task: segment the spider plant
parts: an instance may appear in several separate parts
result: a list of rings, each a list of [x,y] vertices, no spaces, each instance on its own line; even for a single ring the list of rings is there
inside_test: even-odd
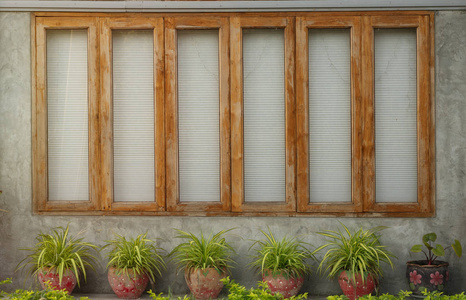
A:
[[[80,285],[79,275],[81,272],[86,282],[86,267],[90,267],[91,269],[95,270],[94,266],[98,263],[95,256],[90,253],[90,249],[97,250],[97,246],[87,242],[84,242],[82,238],[75,238],[69,235],[69,225],[66,228],[60,227],[53,229],[51,234],[40,233],[36,238],[37,242],[33,248],[20,249],[32,252],[18,264],[17,269],[22,269],[28,266],[31,274],[36,275],[42,268],[48,268],[57,270],[59,275],[59,283],[61,284],[65,270],[69,269],[76,275],[78,286]]]
[[[262,240],[256,240],[250,248],[254,248],[255,254],[250,265],[260,270],[260,272],[263,276],[267,269],[271,271],[273,276],[283,273],[285,276],[300,277],[310,272],[310,267],[306,260],[310,258],[314,258],[311,252],[307,250],[308,244],[303,242],[295,237],[291,238],[285,236],[279,242],[268,228],[268,232],[261,231],[265,238]]]
[[[123,273],[128,274],[128,270],[132,269],[137,275],[147,274],[153,283],[155,280],[155,271],[161,276],[161,270],[166,268],[163,258],[159,253],[164,250],[155,246],[155,241],[147,238],[147,233],[138,235],[136,238],[127,239],[123,236],[116,234],[115,233],[116,239],[105,241],[108,243],[102,248],[110,247],[111,249],[107,256],[109,260],[107,267],[112,267],[116,268],[118,273]]]
[[[228,244],[223,235],[233,229],[223,230],[215,234],[211,234],[207,237],[201,232],[200,236],[197,236],[191,233],[176,229],[178,233],[177,238],[185,239],[186,241],[179,244],[170,252],[169,257],[175,260],[179,268],[184,268],[188,273],[197,269],[215,268],[220,274],[226,269],[230,268],[234,262],[231,258],[231,255],[236,251]]]
[[[383,262],[389,264],[393,268],[391,257],[396,257],[384,246],[380,244],[379,237],[376,233],[388,227],[380,226],[367,230],[360,229],[352,233],[343,223],[344,232],[340,230],[336,231],[327,230],[317,233],[331,239],[327,243],[317,248],[315,252],[319,251],[325,248],[329,248],[325,254],[319,266],[320,272],[326,266],[325,271],[328,271],[328,278],[337,276],[343,270],[350,274],[347,275],[355,279],[357,273],[361,274],[363,281],[369,273],[376,278],[383,275],[380,264]]]

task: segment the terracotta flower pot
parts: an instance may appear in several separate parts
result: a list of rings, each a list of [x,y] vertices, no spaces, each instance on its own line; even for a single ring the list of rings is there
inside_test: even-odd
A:
[[[132,269],[128,269],[127,272],[113,267],[110,267],[108,271],[108,280],[111,287],[118,298],[129,299],[135,299],[140,297],[145,290],[149,281],[148,275],[144,274],[139,274],[135,273]]]
[[[353,300],[365,295],[371,294],[375,288],[377,284],[377,282],[371,274],[368,275],[363,282],[362,277],[359,273],[355,275],[355,283],[353,277],[348,275],[346,271],[342,271],[339,276],[338,280],[341,288],[344,294],[351,300]]]
[[[207,268],[205,269],[194,269],[189,273],[185,270],[185,278],[188,286],[195,299],[201,300],[212,299],[216,299],[223,288],[223,284],[220,280],[227,276],[226,271],[220,272],[213,268]]]
[[[64,269],[62,280],[60,285],[60,283],[58,270],[55,268],[42,268],[37,274],[41,286],[44,291],[47,287],[46,282],[49,281],[52,288],[56,290],[66,290],[67,294],[71,294],[77,283],[77,278],[73,271],[69,269]]]
[[[407,266],[406,275],[411,291],[416,295],[422,295],[422,290],[426,290],[430,292],[435,291],[443,291],[446,284],[449,279],[449,274],[448,269],[449,263],[442,261],[437,261],[432,264],[434,265],[428,265],[428,262],[425,260],[420,260],[418,261],[411,261],[407,262]]]
[[[303,276],[299,277],[295,277],[287,275],[283,272],[277,274],[273,274],[272,270],[265,270],[262,276],[262,281],[266,282],[272,294],[280,293],[285,298],[289,298],[293,296],[297,295],[302,287],[304,280]]]

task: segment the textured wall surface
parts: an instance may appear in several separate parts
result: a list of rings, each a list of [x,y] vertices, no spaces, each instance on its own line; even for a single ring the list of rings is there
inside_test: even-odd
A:
[[[14,273],[15,266],[26,254],[18,249],[33,246],[36,233],[69,223],[73,234],[85,229],[82,235],[87,240],[103,246],[105,240],[111,238],[113,232],[130,236],[148,231],[150,238],[160,238],[160,246],[169,251],[178,243],[174,238],[173,227],[195,232],[238,227],[230,238],[237,251],[237,267],[232,271],[234,279],[249,286],[260,278],[246,266],[249,262],[248,249],[251,244],[250,239],[259,238],[259,230],[269,226],[279,236],[300,234],[304,240],[317,246],[324,242],[315,232],[326,229],[336,229],[341,221],[351,228],[385,225],[391,227],[384,232],[382,240],[397,256],[396,269],[384,268],[385,276],[381,284],[381,292],[396,292],[407,287],[405,280],[405,261],[418,257],[409,255],[409,250],[413,243],[419,242],[421,234],[436,230],[442,242],[459,239],[466,245],[465,227],[466,191],[466,32],[466,12],[441,12],[436,15],[436,161],[437,215],[433,218],[412,218],[408,219],[392,218],[285,218],[245,217],[237,218],[215,217],[138,217],[90,216],[78,217],[38,216],[32,214],[31,158],[31,99],[30,58],[30,15],[26,13],[5,13],[0,13],[0,188],[4,193],[0,197],[0,208],[9,210],[0,214],[0,278],[13,277],[15,283],[10,288],[23,286],[26,274]],[[466,288],[466,261],[450,254],[445,258],[451,263],[449,292],[458,292]],[[338,284],[314,273],[302,289],[312,294],[335,294],[340,292]],[[182,293],[187,291],[182,274],[176,275],[174,267],[170,264],[169,269],[157,283],[156,290],[167,292],[170,287],[175,293]],[[103,266],[95,273],[90,273],[87,284],[81,287],[80,292],[111,293]]]

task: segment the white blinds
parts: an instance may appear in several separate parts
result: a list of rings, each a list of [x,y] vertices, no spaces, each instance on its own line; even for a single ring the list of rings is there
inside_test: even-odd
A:
[[[178,52],[178,93],[179,161],[180,201],[220,201],[220,136],[219,103],[219,30],[181,30],[177,32]]]
[[[376,169],[376,202],[417,202],[417,148],[416,125],[416,29],[377,29],[375,33],[375,131]]]
[[[351,202],[351,76],[351,66],[350,29],[309,29],[309,159],[310,189],[310,202]]]
[[[48,127],[48,200],[89,200],[88,153],[88,85],[87,30],[47,30],[47,93]]]
[[[113,44],[113,120],[114,164],[114,201],[155,201],[155,178],[154,174],[155,166],[154,157],[154,105],[153,50],[153,30],[114,30],[112,34]]]
[[[248,29],[243,31],[243,54],[244,108],[244,176],[245,202],[274,201],[285,201],[285,165],[286,161],[285,152],[285,131],[284,50],[284,29]]]

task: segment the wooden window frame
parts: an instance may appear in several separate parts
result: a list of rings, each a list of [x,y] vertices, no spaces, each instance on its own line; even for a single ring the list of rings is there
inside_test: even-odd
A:
[[[329,17],[297,18],[297,35],[296,39],[297,49],[297,108],[297,152],[298,165],[297,169],[298,183],[298,212],[325,212],[329,213],[342,212],[362,212],[362,145],[359,137],[362,130],[361,92],[360,67],[361,29],[360,18],[351,16],[327,18]],[[351,202],[310,203],[309,170],[309,76],[309,63],[308,34],[309,30],[314,28],[330,29],[345,28],[350,30],[350,40],[351,54],[350,58],[351,70],[350,96],[351,106]]]
[[[37,46],[33,52],[35,61],[33,69],[35,73],[33,91],[33,135],[32,139],[33,147],[33,199],[35,211],[90,211],[98,209],[98,199],[100,192],[100,183],[99,179],[100,167],[100,145],[98,115],[99,78],[97,72],[99,59],[98,50],[98,19],[94,17],[87,17],[71,19],[66,17],[36,17],[34,24],[35,42]],[[46,30],[70,30],[72,29],[86,29],[88,33],[88,115],[89,133],[88,137],[89,147],[89,201],[74,201],[48,200],[48,124],[47,103],[46,44],[47,40]]]
[[[164,182],[165,178],[164,123],[164,53],[163,18],[122,18],[100,18],[100,25],[101,31],[100,35],[101,91],[100,117],[101,123],[101,158],[102,210],[123,211],[165,211],[165,193]],[[114,172],[113,163],[113,105],[112,52],[112,30],[153,30],[154,78],[154,123],[155,181],[155,201],[128,201],[114,202],[113,176]]]
[[[294,85],[295,69],[295,26],[294,17],[231,17],[231,73],[232,78],[231,82],[232,112],[231,116],[232,124],[232,206],[232,212],[294,212],[296,208],[296,148],[295,137],[296,133],[295,112],[295,90]],[[283,28],[285,37],[284,57],[285,65],[285,103],[286,167],[285,198],[283,202],[246,202],[244,192],[244,139],[243,88],[242,29],[271,28]]]
[[[172,212],[208,212],[229,211],[231,206],[230,195],[230,127],[229,78],[229,23],[227,18],[223,17],[167,17],[165,21],[166,76],[165,87],[166,119],[166,187],[167,211]],[[196,30],[199,29],[219,29],[219,86],[220,146],[220,202],[180,201],[179,182],[178,149],[178,125],[177,50],[177,30]]]
[[[422,215],[435,212],[435,142],[433,88],[434,47],[432,34],[433,30],[432,18],[424,15],[411,16],[407,15],[394,17],[380,16],[363,16],[364,25],[362,55],[362,81],[369,87],[363,90],[364,124],[363,142],[364,180],[364,211],[382,213],[413,213]],[[375,118],[374,105],[375,98],[374,87],[374,32],[375,28],[416,28],[417,34],[416,49],[417,101],[417,175],[418,179],[417,188],[417,203],[377,203],[375,197]]]
[[[192,14],[188,13],[143,13],[75,13],[41,12],[33,13],[31,18],[32,80],[33,212],[39,214],[62,215],[161,215],[234,216],[310,216],[383,217],[431,217],[435,215],[435,127],[434,94],[434,13],[422,11],[381,12],[309,12]],[[352,203],[309,203],[308,110],[308,28],[351,28],[351,103]],[[375,198],[374,75],[374,28],[417,28],[417,110],[418,198],[416,203],[378,203]],[[283,202],[244,202],[242,43],[242,28],[285,28],[286,198]],[[156,196],[154,202],[113,202],[112,84],[111,33],[112,29],[154,29],[155,165]],[[180,202],[179,193],[178,160],[176,30],[215,29],[219,29],[219,40],[221,179],[221,199],[217,202]],[[46,33],[48,29],[88,29],[89,168],[89,201],[48,201],[47,135]]]

